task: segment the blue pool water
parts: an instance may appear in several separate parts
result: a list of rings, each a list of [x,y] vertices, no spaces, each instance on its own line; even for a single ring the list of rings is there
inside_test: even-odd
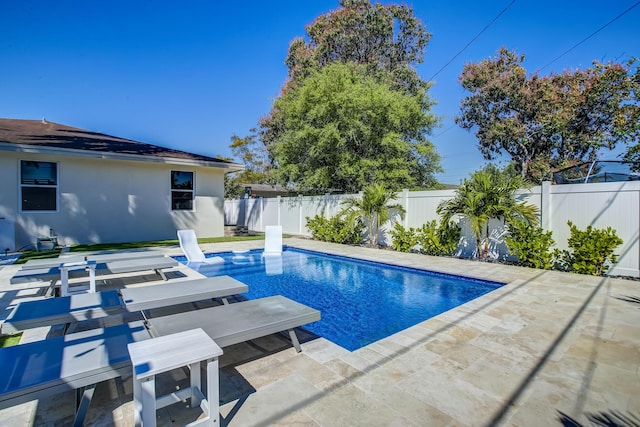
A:
[[[251,251],[241,254],[226,253],[210,254],[206,256],[219,256],[225,259],[225,264],[203,265],[197,270],[208,277],[228,275],[247,284],[250,291],[243,296],[253,299],[276,295],[282,295],[321,311],[321,320],[305,326],[306,329],[351,351],[381,339],[494,290],[504,284],[359,260],[286,247],[281,258],[262,258],[262,251]],[[185,257],[176,257],[180,261],[185,262]]]

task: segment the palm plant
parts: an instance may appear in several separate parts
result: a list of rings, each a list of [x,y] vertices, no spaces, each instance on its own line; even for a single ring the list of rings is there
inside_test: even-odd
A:
[[[533,205],[516,201],[515,193],[519,189],[527,185],[520,176],[503,172],[494,167],[490,166],[473,173],[470,179],[465,179],[463,183],[456,191],[456,196],[452,199],[440,203],[437,209],[437,213],[442,216],[443,223],[448,223],[454,215],[459,214],[465,216],[476,239],[477,251],[483,258],[487,257],[490,231],[490,220],[494,218],[503,220],[512,219],[521,219],[533,225],[538,223],[538,209]],[[484,237],[485,242],[484,249],[481,251],[481,243]]]
[[[382,184],[374,183],[366,187],[361,198],[349,198],[342,203],[344,208],[340,214],[346,216],[350,221],[354,221],[361,217],[366,225],[369,236],[369,242],[370,246],[375,247],[377,243],[379,229],[381,225],[390,219],[392,212],[404,216],[405,210],[403,206],[397,203],[391,203],[396,197],[394,192],[387,190]]]

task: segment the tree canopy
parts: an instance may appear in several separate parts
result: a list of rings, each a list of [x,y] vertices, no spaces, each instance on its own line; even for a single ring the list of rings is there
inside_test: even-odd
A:
[[[423,60],[424,50],[430,35],[408,6],[371,4],[369,0],[340,0],[341,7],[319,17],[307,27],[308,39],[297,38],[291,42],[285,63],[288,67],[288,78],[268,115],[260,120],[260,138],[268,148],[274,161],[274,175],[281,184],[294,183],[306,189],[356,191],[375,180],[383,179],[390,190],[401,186],[431,186],[437,184],[432,174],[440,170],[439,159],[434,146],[425,138],[437,121],[430,110],[433,103],[428,96],[428,84],[420,79],[413,66]]]
[[[306,27],[309,39],[297,38],[291,42],[285,63],[289,69],[289,78],[294,83],[304,80],[314,71],[335,62],[351,62],[367,66],[368,72],[375,74],[386,73],[396,89],[401,88],[415,95],[426,89],[426,83],[421,80],[411,65],[422,62],[425,48],[431,36],[426,30],[425,26],[413,14],[412,9],[404,5],[372,5],[369,0],[340,0],[341,8],[320,16]]]
[[[640,87],[640,75],[637,68],[634,75],[630,69],[634,61],[625,64],[602,64],[595,62],[590,68],[543,76],[536,73],[529,75],[523,66],[525,56],[502,48],[495,57],[466,65],[459,79],[462,85],[471,94],[462,100],[460,114],[455,121],[466,130],[475,129],[480,149],[486,160],[491,160],[505,152],[509,154],[522,177],[534,182],[546,177],[551,170],[594,158],[602,148],[612,148],[620,142],[628,144],[637,143],[640,133],[638,91]]]
[[[255,129],[252,129],[250,135],[244,137],[240,137],[234,134],[231,137],[231,143],[230,148],[235,158],[245,165],[245,170],[241,172],[238,176],[245,183],[268,183],[270,170],[270,162],[267,151],[264,145],[260,144],[255,133]]]
[[[418,98],[394,90],[364,73],[360,67],[352,63],[335,63],[315,72],[302,83],[286,93],[273,104],[282,118],[283,130],[278,140],[270,148],[276,164],[274,175],[280,183],[296,183],[300,189],[322,192],[339,189],[348,192],[357,192],[370,183],[383,182],[391,190],[435,185],[431,174],[439,170],[439,158],[432,145],[424,139],[423,133],[433,126],[434,118],[424,112]]]
[[[244,184],[256,183],[261,184],[269,183],[270,177],[271,162],[267,151],[264,145],[260,143],[254,128],[249,136],[241,137],[234,134],[231,137],[231,141],[230,148],[235,160],[245,165],[244,171],[225,174],[225,197],[233,198],[242,196],[244,189]]]

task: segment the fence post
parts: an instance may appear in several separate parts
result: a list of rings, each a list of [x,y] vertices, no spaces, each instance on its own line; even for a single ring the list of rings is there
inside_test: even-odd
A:
[[[552,211],[550,191],[551,189],[551,181],[544,181],[541,183],[540,204],[541,206],[540,211],[541,219],[540,223],[543,230],[551,230],[552,225],[551,220]]]
[[[277,225],[282,225],[281,220],[281,200],[282,198],[279,194],[277,197]]]
[[[331,193],[325,193],[324,195],[324,199],[322,211],[322,216],[325,217],[327,206],[329,202],[330,194]]]
[[[260,230],[263,231],[264,231],[264,223],[263,219],[264,215],[264,197],[260,197]]]
[[[402,192],[402,206],[404,207],[405,211],[403,222],[403,226],[405,229],[408,228],[409,205],[409,190],[407,189],[403,189]]]
[[[299,215],[298,213],[299,218],[298,229],[298,234],[302,234],[303,223],[302,210],[303,212],[302,205],[302,199],[303,195],[299,193],[298,198],[298,209]]]

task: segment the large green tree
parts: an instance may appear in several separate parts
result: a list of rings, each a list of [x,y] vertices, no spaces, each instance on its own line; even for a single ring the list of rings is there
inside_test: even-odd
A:
[[[632,138],[627,138],[627,149],[623,156],[623,160],[636,162],[640,163],[640,138],[639,134],[640,122],[640,93],[640,61],[637,60],[633,63],[636,65],[636,69],[631,79],[629,92],[631,101],[626,104],[623,114],[624,119],[619,119],[620,123],[628,125],[627,132],[629,134],[635,133],[635,140]],[[636,166],[632,168],[636,171],[640,171],[640,167]]]
[[[268,183],[271,169],[271,164],[268,153],[264,145],[260,143],[254,129],[251,129],[251,133],[248,136],[240,137],[234,134],[231,137],[231,143],[230,148],[235,159],[245,165],[245,170],[241,172],[238,176],[244,183]]]
[[[291,42],[286,61],[289,71],[289,78],[294,84],[305,79],[314,71],[335,62],[351,62],[366,66],[370,74],[387,74],[394,86],[415,94],[421,93],[426,87],[426,83],[421,80],[412,65],[423,61],[424,50],[431,36],[419,19],[415,17],[411,8],[404,5],[382,5],[377,3],[373,6],[369,0],[340,0],[341,7],[319,17],[306,27],[308,39],[298,37]]]
[[[240,197],[244,192],[244,185],[253,183],[260,184],[270,183],[271,167],[271,162],[267,151],[264,145],[259,142],[255,129],[251,129],[251,133],[248,136],[240,137],[234,134],[231,137],[231,142],[230,147],[234,160],[245,165],[245,169],[243,171],[231,173],[225,175],[225,197],[232,198]]]
[[[281,184],[296,183],[301,190],[322,192],[339,189],[348,192],[357,192],[370,183],[383,182],[390,189],[433,186],[436,182],[431,174],[440,170],[439,158],[432,145],[422,135],[434,125],[434,117],[424,112],[418,97],[394,90],[370,76],[358,65],[351,63],[334,63],[315,72],[276,101],[275,106],[282,118],[283,131],[270,148],[276,165],[274,176]]]
[[[523,178],[536,182],[548,175],[551,170],[595,158],[602,148],[612,148],[619,142],[630,144],[637,141],[640,130],[638,119],[640,112],[637,93],[640,86],[640,74],[631,72],[632,61],[626,64],[601,64],[596,62],[590,68],[543,76],[536,72],[530,75],[523,66],[524,56],[502,48],[495,57],[466,65],[460,77],[461,85],[471,94],[462,100],[460,113],[455,122],[467,130],[475,130],[480,150],[487,161],[505,153],[509,155]]]
[[[412,145],[413,157],[388,158],[390,165],[385,167],[389,171],[394,163],[408,162],[412,178],[406,179],[406,166],[388,184],[392,189],[399,185],[430,186],[436,184],[433,173],[439,170],[439,159],[434,147],[425,137],[437,121],[430,111],[433,103],[428,96],[428,83],[421,80],[414,68],[415,64],[422,62],[425,47],[431,35],[408,6],[371,4],[370,0],[340,0],[341,7],[320,16],[306,27],[308,38],[295,38],[291,43],[286,60],[288,78],[268,115],[260,120],[260,138],[276,159],[276,166],[280,171],[277,176],[283,184],[304,174],[296,170],[317,166],[321,168],[313,178],[300,182],[302,186],[319,185],[318,190],[329,188],[350,191],[361,189],[372,178],[359,178],[356,184],[345,186],[345,177],[362,176],[363,172],[354,172],[347,162],[356,154],[357,170],[380,166],[380,154],[372,158],[359,156],[363,150],[367,155],[380,147],[380,141],[393,145],[399,140]],[[378,102],[383,102],[382,90],[395,100],[407,95],[403,102],[411,102],[411,110],[407,115],[416,119],[399,126],[384,127],[392,120],[385,105],[375,106],[374,111],[370,111],[372,102],[362,91],[363,85],[377,88],[370,96]],[[292,103],[306,104],[311,97],[310,88],[321,90],[333,100],[300,120],[292,120]],[[327,139],[350,138],[339,143],[351,146],[358,137],[359,150],[346,152],[346,157],[339,162],[341,169],[337,175],[325,175],[336,168],[327,166],[326,161],[335,161],[334,153],[327,153]],[[350,77],[340,78],[339,83],[319,88],[317,81],[332,73],[345,73],[334,70],[325,72],[325,67],[340,66],[350,67]],[[285,152],[305,152],[316,158],[300,168],[288,161],[298,161],[300,156],[291,156]],[[323,135],[316,146],[309,131],[312,127]],[[352,125],[338,115],[348,109],[350,117],[356,119]],[[334,104],[346,97],[351,104],[343,108]],[[295,147],[292,137],[295,133],[298,142],[305,140],[301,147]],[[421,116],[414,115],[415,105],[420,109]],[[385,148],[382,155],[394,154]],[[309,126],[301,133],[302,123]],[[322,111],[322,118],[314,117]],[[295,100],[303,95],[307,99]]]

